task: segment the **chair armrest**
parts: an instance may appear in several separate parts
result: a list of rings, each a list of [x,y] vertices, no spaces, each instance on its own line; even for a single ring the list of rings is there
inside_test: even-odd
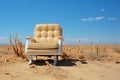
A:
[[[27,50],[29,43],[35,42],[34,38],[33,38],[29,36],[27,36],[26,39],[25,50],[25,54],[27,54]]]
[[[35,42],[35,39],[29,36],[27,36],[26,39],[30,42]]]
[[[29,36],[27,36],[26,39],[28,40],[32,40],[33,38]]]
[[[58,36],[58,40],[59,38],[58,43],[58,54],[61,54],[62,52],[62,44],[63,40],[64,40],[62,36]]]
[[[62,41],[64,41],[64,38],[62,36],[58,36],[58,39]]]

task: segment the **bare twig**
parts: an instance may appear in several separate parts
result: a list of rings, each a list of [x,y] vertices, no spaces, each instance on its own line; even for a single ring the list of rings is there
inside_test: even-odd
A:
[[[18,39],[18,34],[16,34],[14,38],[11,34],[10,37],[10,43],[14,52],[14,54],[20,57],[25,58],[24,54],[22,53],[24,53],[23,50],[22,42]]]

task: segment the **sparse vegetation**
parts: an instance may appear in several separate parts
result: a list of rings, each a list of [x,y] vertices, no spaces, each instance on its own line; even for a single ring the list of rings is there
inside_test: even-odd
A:
[[[7,55],[1,52],[0,55],[0,67],[1,69],[0,76],[2,80],[22,80],[26,79],[33,80],[31,79],[39,80],[37,79],[44,80],[90,80],[88,79],[93,80],[99,79],[100,80],[104,79],[105,80],[109,80],[111,76],[112,79],[114,74],[115,76],[116,74],[115,80],[120,79],[119,73],[120,73],[119,65],[120,63],[120,55],[116,50],[115,48],[119,49],[120,45],[116,46],[111,45],[100,45],[99,50],[99,51],[101,51],[97,53],[98,45],[94,45],[94,47],[93,47],[90,45],[80,45],[80,47],[77,46],[79,45],[63,45],[62,50],[64,52],[63,55],[63,60],[60,59],[62,58],[58,58],[59,60],[57,66],[54,66],[50,63],[52,62],[50,58],[46,57],[42,56],[44,57],[38,56],[38,58],[39,60],[34,63],[37,63],[29,66],[26,61],[29,61],[27,60],[26,60],[27,56],[25,59],[21,59],[21,57],[15,57],[15,56],[8,53]],[[8,51],[8,45],[4,46],[0,46],[0,50],[5,51],[3,50],[14,53],[13,51],[13,47],[11,46]],[[97,58],[98,53],[100,53],[99,56],[99,62],[98,60],[98,56]],[[12,44],[14,44],[14,38],[16,37],[13,37],[13,41]],[[91,76],[95,76],[96,77],[91,77]],[[66,58],[67,60],[64,59]],[[103,73],[105,74],[100,74]],[[17,55],[16,53],[15,55]],[[83,56],[84,54],[84,58]],[[53,58],[52,56],[51,58]],[[41,64],[38,64],[39,63]],[[88,75],[85,75],[86,74]]]
[[[110,52],[106,52],[106,50],[104,49],[106,49],[104,45],[104,47],[101,45],[102,46],[98,45],[91,46],[87,45],[89,46],[85,45],[86,46],[82,45],[78,47],[77,45],[67,45],[63,47],[63,54],[69,58],[75,59],[73,58],[80,59],[84,59],[88,60],[86,59],[94,61],[92,60],[103,61],[103,58],[105,60],[106,58],[106,61],[109,56],[108,53]]]
[[[120,53],[120,48],[114,48],[114,51]]]
[[[10,35],[9,41],[10,39],[10,45],[11,43],[12,49],[14,54],[20,57],[25,58],[24,52],[23,49],[22,40],[21,42],[18,38],[18,34],[14,35],[16,36]]]

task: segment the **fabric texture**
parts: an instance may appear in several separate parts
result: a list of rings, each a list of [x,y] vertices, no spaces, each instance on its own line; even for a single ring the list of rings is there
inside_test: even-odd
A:
[[[28,55],[52,55],[56,54],[57,55],[61,55],[56,53],[58,53],[58,45],[59,47],[58,40],[61,39],[62,41],[62,29],[59,24],[37,24],[34,30],[34,36],[33,38],[29,37],[27,37],[27,41],[28,39],[30,43],[27,45],[27,51]]]
[[[57,49],[53,49],[43,50],[34,50],[28,49],[28,53],[35,55],[39,55],[47,53],[49,56],[49,53],[58,53],[58,50]]]
[[[28,45],[28,49],[40,49],[38,50],[45,49],[57,49],[58,47],[58,43],[54,42],[49,43],[51,42],[44,42],[42,43],[31,43]]]
[[[34,37],[35,41],[39,43],[42,42],[58,42],[58,37],[61,36],[62,36],[62,29],[61,29],[59,24],[37,24],[34,31]]]

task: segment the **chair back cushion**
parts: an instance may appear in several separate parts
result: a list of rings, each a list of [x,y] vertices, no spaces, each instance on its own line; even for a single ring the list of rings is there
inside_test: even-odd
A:
[[[62,36],[62,29],[59,24],[37,24],[34,30],[34,36],[35,42],[39,42],[37,43],[42,42],[58,42],[58,37],[61,36]]]

